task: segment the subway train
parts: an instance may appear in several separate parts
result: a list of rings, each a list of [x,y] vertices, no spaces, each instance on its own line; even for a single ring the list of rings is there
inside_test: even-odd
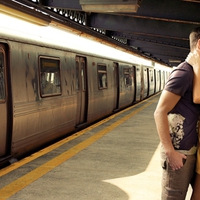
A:
[[[101,42],[64,30],[52,24],[48,26],[43,26],[27,22],[4,14],[0,14],[1,19],[0,26],[0,113],[1,117],[0,124],[0,167],[5,166],[13,159],[18,159],[35,151],[54,141],[73,133],[101,119],[147,98],[161,91],[170,72],[171,68],[160,65],[148,60],[118,49],[115,47],[106,45]]]

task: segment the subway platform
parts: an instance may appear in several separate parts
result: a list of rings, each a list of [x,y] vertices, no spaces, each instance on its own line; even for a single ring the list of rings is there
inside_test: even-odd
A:
[[[161,185],[161,171],[159,149],[159,140],[154,122],[153,113],[156,107],[159,96],[159,94],[148,99],[109,117],[50,146],[5,168],[0,170],[0,200],[75,200],[160,200]],[[189,200],[191,195],[191,188],[189,188],[186,200]]]

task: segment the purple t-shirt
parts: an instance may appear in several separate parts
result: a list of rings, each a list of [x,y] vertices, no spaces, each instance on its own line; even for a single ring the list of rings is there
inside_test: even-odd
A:
[[[194,75],[192,66],[191,66],[186,62],[182,62],[176,69],[172,71],[166,84],[164,89],[171,92],[181,96],[181,98],[174,108],[168,113],[168,117],[170,133],[174,147],[175,149],[180,150],[188,150],[197,145],[197,122],[199,117],[200,111],[200,104],[194,104],[192,96],[193,84],[193,79]]]

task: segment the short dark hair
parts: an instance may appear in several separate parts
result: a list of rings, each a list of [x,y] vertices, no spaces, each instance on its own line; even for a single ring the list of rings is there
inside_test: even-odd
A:
[[[190,50],[193,51],[196,47],[196,45],[198,41],[200,38],[200,27],[196,27],[198,28],[193,29],[190,34],[189,36],[190,44]]]

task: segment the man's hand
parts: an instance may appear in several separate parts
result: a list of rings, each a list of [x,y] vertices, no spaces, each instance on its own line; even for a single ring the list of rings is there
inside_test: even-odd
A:
[[[178,170],[182,168],[184,164],[183,162],[184,158],[186,161],[187,157],[187,156],[176,151],[172,151],[174,152],[168,153],[166,154],[168,159],[169,164],[173,170]]]

